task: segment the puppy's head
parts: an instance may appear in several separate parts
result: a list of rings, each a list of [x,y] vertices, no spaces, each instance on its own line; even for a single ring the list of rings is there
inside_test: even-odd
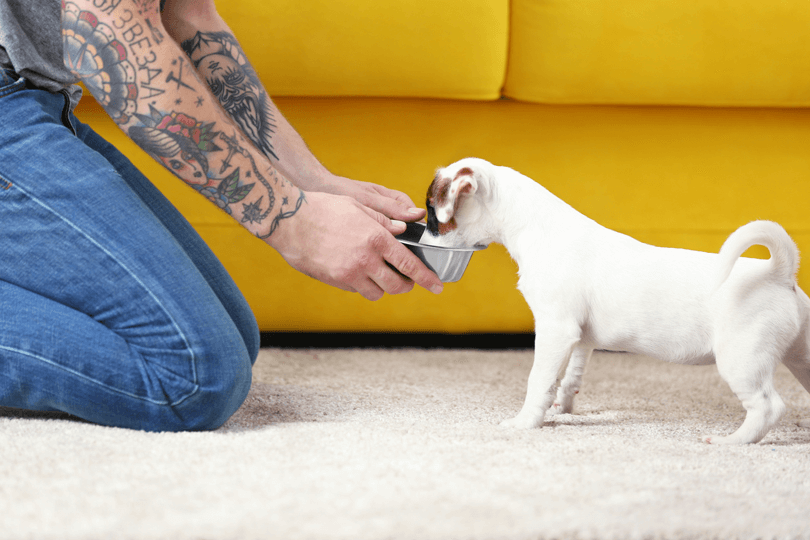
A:
[[[490,242],[482,230],[485,215],[482,198],[482,192],[490,177],[492,165],[485,161],[473,158],[467,158],[437,171],[436,175],[428,190],[426,199],[427,217],[427,228],[438,245],[467,246]]]

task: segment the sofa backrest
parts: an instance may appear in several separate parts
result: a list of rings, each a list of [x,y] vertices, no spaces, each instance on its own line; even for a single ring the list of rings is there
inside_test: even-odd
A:
[[[512,0],[509,68],[504,93],[516,99],[550,103],[589,103],[735,106],[810,106],[810,1],[800,0]]]
[[[268,0],[235,0],[218,2],[219,11],[234,30],[271,95],[404,97],[493,100],[503,97],[542,103],[810,107],[810,0]]]
[[[270,94],[276,96],[371,96],[464,99],[498,99],[505,78],[508,44],[509,0],[232,0],[218,2],[217,9],[235,33]]]

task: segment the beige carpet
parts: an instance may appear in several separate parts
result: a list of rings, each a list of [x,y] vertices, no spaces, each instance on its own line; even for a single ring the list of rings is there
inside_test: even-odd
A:
[[[265,350],[256,365],[254,389],[243,408],[216,433],[152,434],[100,427],[62,418],[43,418],[0,409],[0,539],[421,539],[709,539],[810,538],[810,430],[796,427],[797,419],[810,416],[810,397],[781,365],[776,385],[789,407],[786,417],[760,444],[746,447],[715,447],[698,442],[699,435],[734,431],[742,419],[742,408],[712,367],[686,367],[615,355],[594,355],[574,415],[559,415],[537,431],[507,431],[496,424],[519,410],[532,357],[530,352],[411,350]]]

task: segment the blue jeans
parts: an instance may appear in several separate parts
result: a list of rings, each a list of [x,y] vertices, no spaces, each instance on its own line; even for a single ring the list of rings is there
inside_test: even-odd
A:
[[[63,411],[98,424],[154,431],[215,429],[227,420],[243,402],[250,387],[252,365],[259,351],[259,334],[254,315],[229,275],[192,227],[126,157],[67,111],[65,95],[30,88],[12,72],[0,70],[0,406],[39,411]]]

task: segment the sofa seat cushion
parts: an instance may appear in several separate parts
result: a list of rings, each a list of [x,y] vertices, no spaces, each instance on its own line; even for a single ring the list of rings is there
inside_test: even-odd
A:
[[[269,3],[264,0],[219,2],[218,10],[233,30],[271,95],[321,96],[437,97],[459,99],[498,99],[505,76],[508,44],[509,0],[387,0],[276,0]]]
[[[507,95],[517,99],[549,103],[656,104],[740,106],[810,106],[810,31],[810,3],[805,0],[760,1],[756,0],[702,0],[697,2],[672,0],[513,0],[511,18],[512,30],[509,67],[505,89]]]

